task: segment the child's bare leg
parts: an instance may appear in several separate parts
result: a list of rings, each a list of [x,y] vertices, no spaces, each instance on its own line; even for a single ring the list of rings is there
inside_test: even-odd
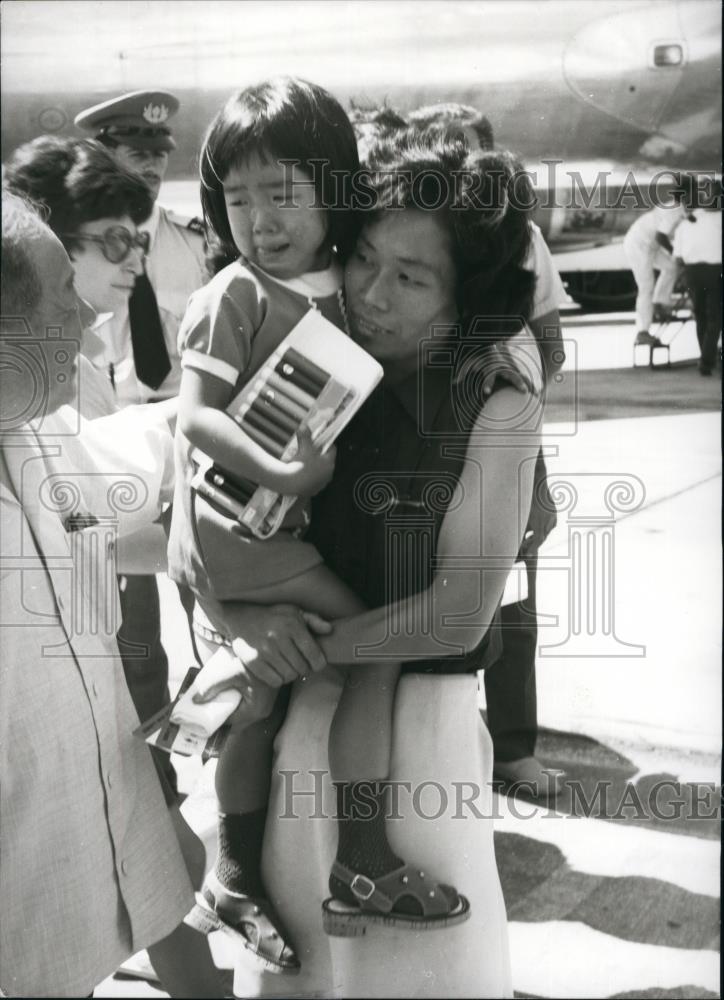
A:
[[[223,887],[232,892],[253,895],[263,894],[260,866],[263,837],[269,791],[274,737],[283,720],[287,698],[286,692],[270,692],[270,715],[242,729],[234,729],[229,736],[218,761],[215,778],[215,784],[219,810],[217,855],[213,871]],[[199,651],[204,663],[218,647],[199,637],[198,642]]]
[[[268,902],[261,876],[261,860],[270,782],[274,737],[283,720],[288,699],[288,688],[270,692],[270,712],[268,716],[230,734],[217,765],[216,788],[219,805],[217,853],[213,871],[207,875],[201,893],[203,899],[188,918],[197,929],[206,931],[222,925],[243,939],[244,946],[259,954],[263,961],[276,965],[279,971],[295,971],[300,965],[279,920]],[[215,650],[213,645],[200,639],[198,645],[204,663]]]
[[[217,764],[215,784],[220,811],[224,813],[242,813],[265,808],[268,799],[274,738],[283,721],[287,702],[287,691],[278,692],[269,716],[241,729],[233,729],[230,733]]]
[[[396,662],[367,663],[362,669],[347,670],[345,685],[332,722],[329,739],[329,758],[331,775],[335,783],[389,779],[394,699],[401,666]]]
[[[218,846],[214,872],[222,886],[231,892],[255,896],[265,895],[261,875],[261,860],[265,822],[270,785],[274,738],[284,718],[289,693],[284,689],[279,695],[270,716],[238,732],[232,732],[219,760],[216,773],[216,790],[219,807]]]

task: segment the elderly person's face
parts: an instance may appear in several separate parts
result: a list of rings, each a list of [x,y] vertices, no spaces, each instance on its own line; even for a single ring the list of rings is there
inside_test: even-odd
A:
[[[153,150],[141,150],[125,144],[120,144],[108,151],[119,164],[140,174],[150,189],[154,199],[158,197],[161,185],[167,171],[169,155],[167,151]]]
[[[36,232],[27,242],[26,249],[34,264],[42,290],[42,299],[28,320],[32,334],[26,343],[16,339],[16,350],[7,354],[0,372],[0,401],[3,425],[10,428],[16,427],[26,419],[38,416],[41,410],[49,414],[75,398],[76,364],[84,317],[79,312],[84,308],[75,291],[73,267],[60,241],[47,228]]]
[[[418,344],[431,336],[432,325],[454,323],[458,317],[455,300],[456,274],[448,231],[438,213],[412,209],[384,211],[365,227],[346,269],[345,282],[348,317],[352,338],[382,363],[406,371],[415,369],[418,359]]]
[[[84,223],[74,235],[80,238],[79,245],[72,250],[73,265],[75,269],[77,293],[98,313],[113,312],[124,307],[133,289],[137,275],[142,272],[142,250],[137,243],[138,235],[135,225],[129,216],[103,218]],[[122,259],[116,259],[123,253]]]

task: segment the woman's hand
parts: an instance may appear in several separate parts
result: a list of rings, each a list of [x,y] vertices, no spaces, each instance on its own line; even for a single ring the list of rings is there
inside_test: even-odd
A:
[[[302,426],[297,433],[297,452],[288,464],[289,489],[284,491],[292,495],[310,497],[321,491],[332,479],[336,457],[336,450],[333,446],[323,453],[321,447],[313,441],[311,433],[307,426]]]
[[[495,344],[488,348],[483,366],[483,375],[482,390],[484,399],[489,398],[493,391],[497,379],[500,378],[519,392],[524,393],[531,391],[532,387],[522,372],[511,353],[505,341]]]
[[[229,601],[221,606],[226,634],[231,637],[233,652],[243,666],[244,683],[248,683],[250,678],[274,689],[326,668],[326,658],[313,636],[329,634],[332,629],[331,624],[318,615],[306,613],[292,605],[281,604],[268,607]]]

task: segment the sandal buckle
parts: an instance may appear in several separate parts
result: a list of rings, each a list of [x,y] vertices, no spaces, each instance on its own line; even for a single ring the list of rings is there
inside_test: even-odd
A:
[[[374,882],[362,874],[356,874],[351,881],[350,887],[355,896],[366,902],[374,894],[376,887]]]

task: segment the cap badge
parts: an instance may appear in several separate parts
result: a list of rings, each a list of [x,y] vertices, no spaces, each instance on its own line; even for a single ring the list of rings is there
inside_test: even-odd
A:
[[[162,104],[156,106],[150,103],[143,108],[143,117],[148,123],[156,125],[164,123],[169,116],[169,110],[167,106]]]

